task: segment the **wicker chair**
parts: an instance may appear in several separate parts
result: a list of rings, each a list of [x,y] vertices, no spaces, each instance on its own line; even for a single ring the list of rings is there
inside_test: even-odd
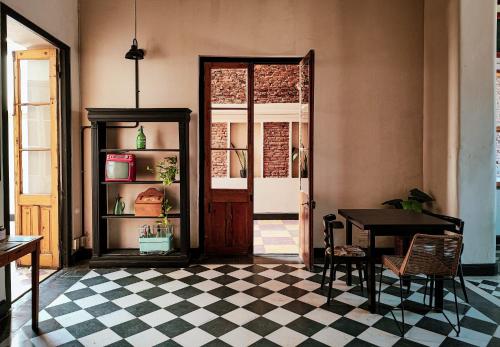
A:
[[[464,221],[458,218],[453,217],[434,213],[427,210],[423,210],[423,213],[449,222],[455,224],[455,229],[453,232],[460,235],[463,235],[464,229]],[[462,291],[464,296],[465,301],[468,303],[469,302],[464,279],[461,260],[459,260],[458,270],[458,274]],[[428,277],[425,285],[424,300],[424,304],[426,299],[428,286],[430,280],[430,285],[429,306],[432,306],[432,302],[434,283],[430,277]],[[462,247],[460,252],[460,256],[463,254],[464,245],[462,242]]]
[[[415,280],[417,275],[424,275],[434,279],[437,277],[443,280],[451,280],[452,284],[455,301],[455,307],[457,318],[457,329],[451,322],[442,310],[444,316],[458,336],[460,332],[460,325],[457,299],[455,281],[459,264],[460,252],[462,248],[462,236],[457,234],[447,235],[434,235],[416,234],[413,239],[405,257],[393,256],[382,256],[382,265],[390,270],[399,277],[400,293],[402,316],[402,328],[399,324],[394,315],[393,310],[390,311],[403,337],[405,333],[404,328],[404,315],[403,280],[408,279]],[[379,309],[380,305],[382,275],[382,270],[380,274],[378,299]]]
[[[323,288],[326,277],[326,272],[330,267],[329,288],[327,301],[329,304],[331,297],[332,283],[336,278],[336,271],[339,264],[355,263],[357,267],[359,276],[359,279],[362,295],[364,290],[363,283],[363,273],[362,275],[363,266],[367,261],[367,257],[364,251],[359,247],[350,245],[336,246],[334,244],[334,229],[344,229],[344,226],[342,222],[336,220],[336,216],[333,214],[329,214],[323,217],[324,233],[325,255],[321,287]]]

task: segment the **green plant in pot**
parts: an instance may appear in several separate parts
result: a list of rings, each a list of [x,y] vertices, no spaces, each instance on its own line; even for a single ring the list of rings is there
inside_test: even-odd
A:
[[[162,215],[159,216],[163,219],[156,222],[158,226],[162,227],[161,228],[165,233],[165,235],[160,235],[160,237],[165,237],[169,235],[169,234],[173,234],[173,226],[170,222],[168,218],[168,213],[172,208],[173,207],[169,204],[169,200],[166,198],[164,198],[162,209],[163,210]]]
[[[179,172],[177,162],[177,156],[169,156],[158,162],[157,167],[158,175],[164,186],[168,186],[172,184],[175,180],[178,173]]]
[[[235,155],[236,153],[240,166],[240,177],[242,178],[246,178],[247,176],[247,164],[246,151],[244,150],[236,150],[235,148],[236,148],[232,142],[231,144],[231,148],[232,148],[235,149]]]
[[[393,199],[383,202],[382,205],[392,206],[397,209],[409,210],[420,213],[422,212],[424,204],[432,202],[436,200],[428,194],[416,188],[409,190],[409,194],[406,200],[401,199],[397,198],[398,199]]]
[[[308,176],[308,156],[306,152],[304,150],[302,153],[302,159],[300,163],[300,177],[303,178],[307,178]]]

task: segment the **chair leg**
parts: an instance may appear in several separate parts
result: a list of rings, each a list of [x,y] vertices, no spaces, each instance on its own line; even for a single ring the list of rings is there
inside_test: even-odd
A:
[[[432,276],[430,280],[429,298],[429,306],[432,310],[433,306],[434,296],[434,292],[435,276]]]
[[[330,271],[329,286],[327,302],[329,304],[331,298],[332,286],[334,275],[334,270],[335,266],[333,262],[333,257],[330,257],[331,260],[330,265]]]
[[[322,276],[321,289],[323,288],[326,277],[326,272],[328,269],[329,262],[328,260],[329,256],[328,258],[325,254],[325,259],[324,263],[323,272]]]
[[[427,291],[428,285],[429,277],[427,274],[424,287],[424,294],[423,303],[425,306],[426,302]]]
[[[402,327],[401,332],[403,339],[405,334],[405,329],[404,308],[403,289],[403,281],[401,277],[400,278],[400,297],[401,303],[402,321]],[[397,324],[397,321],[396,322]]]
[[[458,271],[461,286],[464,297],[466,302],[469,303],[468,297],[467,294],[465,282],[463,274],[462,264],[460,262],[459,265],[459,273]]]
[[[457,326],[458,330],[453,329],[456,331],[457,337],[459,336],[460,330],[460,322],[458,306],[457,296],[456,291],[456,286],[455,281],[456,280],[452,279],[453,285],[454,299],[455,303],[455,307],[457,322]]]
[[[361,289],[361,294],[364,295],[363,277],[362,272],[362,265],[358,263],[357,265],[359,278],[359,281]]]
[[[381,266],[379,280],[378,297],[378,308],[380,314],[380,308],[381,292],[382,276],[383,270],[383,266]]]

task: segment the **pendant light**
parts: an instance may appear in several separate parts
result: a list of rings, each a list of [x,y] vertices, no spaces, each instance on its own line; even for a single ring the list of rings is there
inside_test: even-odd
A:
[[[135,60],[135,82],[136,104],[136,108],[140,107],[139,106],[139,72],[138,61],[144,59],[144,50],[139,48],[138,49],[138,44],[136,36],[137,36],[137,0],[134,0],[134,36],[130,50],[125,54],[125,58],[131,60]]]

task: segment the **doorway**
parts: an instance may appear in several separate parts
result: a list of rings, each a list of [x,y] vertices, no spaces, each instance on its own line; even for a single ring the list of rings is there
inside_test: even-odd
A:
[[[1,178],[2,183],[0,191],[3,203],[1,223],[9,236],[43,235],[42,246],[40,280],[44,280],[60,268],[70,263],[72,238],[71,183],[71,115],[69,47],[4,4],[0,4],[1,22],[1,53],[2,85],[2,122],[1,141],[2,145]],[[2,309],[10,307],[12,301],[31,289],[30,271],[30,258],[23,258],[5,268],[6,286],[6,301],[0,303]]]
[[[206,255],[249,255],[267,253],[299,254],[307,266],[312,266],[312,216],[308,207],[314,207],[311,184],[307,184],[311,175],[310,164],[312,160],[312,140],[310,123],[312,111],[312,91],[310,87],[313,54],[311,51],[305,58],[232,58],[200,57],[200,126],[200,177],[204,177],[200,183],[200,248]],[[268,78],[271,74],[282,83],[277,86]],[[283,77],[284,72],[288,74],[294,78]],[[266,253],[266,240],[269,248]]]

